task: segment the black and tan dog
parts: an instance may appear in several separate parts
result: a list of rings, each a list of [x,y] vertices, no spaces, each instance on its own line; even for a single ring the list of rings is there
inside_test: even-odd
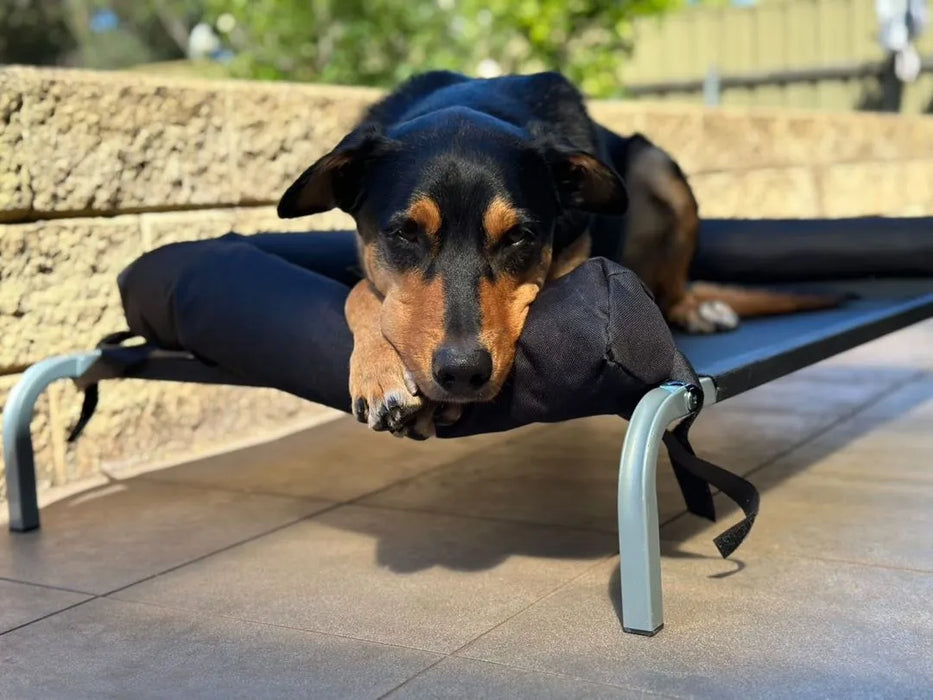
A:
[[[543,285],[575,268],[592,254],[619,258],[641,276],[670,322],[697,333],[734,328],[740,316],[785,312],[828,305],[833,300],[688,284],[688,272],[699,232],[697,202],[677,163],[642,136],[621,137],[591,121],[579,91],[557,72],[477,80],[449,72],[432,72],[413,78],[369,110],[360,124],[336,148],[312,165],[284,194],[278,208],[281,217],[298,217],[338,207],[355,218],[365,279],[352,290],[346,305],[347,319],[355,339],[349,374],[354,414],[372,428],[418,438],[433,434],[434,424],[457,419],[460,404],[493,399],[509,374],[528,309]]]

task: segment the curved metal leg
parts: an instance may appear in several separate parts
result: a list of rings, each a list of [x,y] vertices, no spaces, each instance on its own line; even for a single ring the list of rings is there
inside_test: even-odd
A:
[[[632,416],[621,454],[618,493],[618,513],[623,622],[623,631],[650,636],[656,634],[663,626],[658,509],[656,487],[656,473],[658,454],[664,432],[672,421],[688,416],[693,409],[689,395],[684,386],[669,384],[652,390],[639,402]],[[706,406],[715,402],[715,386],[711,380],[704,377],[701,381]]]
[[[36,401],[41,394],[50,384],[59,379],[80,377],[101,355],[98,351],[47,358],[28,368],[9,395],[3,413],[3,437],[5,474],[9,507],[9,528],[14,531],[28,531],[39,527],[39,517],[36,488],[34,454],[30,428]]]

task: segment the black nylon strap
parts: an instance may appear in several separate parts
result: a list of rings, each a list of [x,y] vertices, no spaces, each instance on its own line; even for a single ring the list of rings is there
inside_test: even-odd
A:
[[[714,542],[722,557],[727,557],[737,549],[750,531],[758,512],[760,499],[757,489],[748,481],[697,456],[689,441],[689,431],[703,405],[703,392],[699,388],[700,382],[692,366],[683,354],[677,351],[671,379],[684,383],[692,391],[696,406],[693,413],[679,423],[673,431],[666,431],[663,440],[668,451],[675,474],[689,512],[715,522],[716,512],[710,485],[714,486],[739,505],[745,514],[745,518],[716,537]]]
[[[688,511],[697,516],[715,522],[717,518],[714,501],[709,483],[688,466],[684,464],[684,460],[675,457],[675,452],[670,448],[669,437],[681,441],[677,444],[691,456],[695,457],[695,452],[684,434],[682,438],[675,438],[673,433],[667,431],[664,436],[664,442],[667,447],[674,473],[686,504]]]
[[[715,538],[714,542],[722,557],[726,558],[735,551],[749,533],[758,513],[760,498],[758,491],[750,482],[707,461],[696,456],[690,446],[685,432],[681,433],[679,425],[674,431],[665,434],[664,441],[672,461],[697,477],[715,486],[740,506],[745,515],[744,519],[723,532]]]
[[[93,416],[99,401],[99,385],[95,383],[85,387],[82,405],[79,417],[77,421],[70,431],[66,442],[71,443],[77,440]]]
[[[98,343],[97,348],[103,351],[100,361],[111,367],[115,365],[122,368],[132,366],[144,360],[146,352],[140,348],[128,348],[121,346],[124,342],[138,335],[130,331],[120,331],[106,336]],[[70,431],[66,441],[70,443],[77,440],[93,416],[99,403],[99,381],[93,381],[84,387],[84,393],[81,410],[77,421]]]
[[[716,518],[715,506],[709,484],[682,464],[681,460],[675,460],[672,455],[671,461],[674,472],[689,512],[714,522]],[[687,438],[689,430],[703,406],[703,392],[698,389],[700,381],[690,362],[679,350],[675,350],[674,360],[670,379],[674,382],[679,382],[690,389],[695,403],[694,412],[680,423],[682,430],[682,443],[689,454],[695,454]]]

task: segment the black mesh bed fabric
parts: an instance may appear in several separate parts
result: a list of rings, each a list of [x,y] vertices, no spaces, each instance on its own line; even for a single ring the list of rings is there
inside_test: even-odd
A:
[[[698,374],[714,378],[719,401],[933,314],[933,219],[872,219],[825,221],[704,221],[694,272],[708,279],[773,285],[797,281],[853,296],[838,309],[745,321],[737,331],[711,336],[672,335],[648,292],[632,272],[605,258],[593,258],[560,280],[546,286],[532,306],[518,346],[513,373],[495,402],[470,406],[456,424],[438,429],[439,438],[505,430],[535,422],[553,422],[604,413],[629,417],[640,398],[653,387],[671,379],[695,386]],[[130,333],[144,337],[150,345],[144,352],[128,350],[119,343],[105,343],[101,378],[124,376],[274,387],[348,412],[348,360],[353,342],[342,311],[350,287],[359,279],[353,233],[333,233],[229,235],[213,240],[168,245],[144,255],[120,274],[119,285]],[[695,456],[687,438],[689,419],[665,439],[690,512],[715,519],[708,483],[713,483],[742,506],[747,518],[718,537],[716,543],[724,557],[734,550],[750,528],[757,511],[757,491],[745,481]],[[82,382],[89,390],[82,424],[91,416],[97,395],[94,375]],[[876,272],[894,279],[865,279]],[[831,280],[838,263],[841,279]]]
[[[189,350],[219,367],[190,367],[177,361],[172,368],[192,381],[222,381],[279,388],[345,410],[348,405],[345,359],[352,342],[342,320],[342,297],[358,277],[355,246],[351,232],[305,234],[265,234],[167,246],[143,257],[120,275],[120,287],[130,328],[162,348]],[[788,285],[851,294],[841,308],[744,321],[737,331],[710,336],[674,335],[675,342],[701,374],[716,379],[719,401],[931,315],[933,302],[933,218],[865,218],[826,220],[704,220],[693,270],[695,278],[781,287]],[[674,359],[635,279],[609,261],[590,262],[571,279],[546,291],[533,307],[532,319],[546,317],[553,322],[536,341],[537,324],[529,323],[513,382],[489,414],[488,428],[504,429],[535,420],[564,420],[580,410],[585,416],[605,411],[624,415],[647,385],[663,380]],[[561,391],[541,380],[561,381],[568,373],[548,363],[557,353],[534,360],[527,351],[536,342],[552,351],[550,331],[572,340],[576,360],[584,348],[597,349],[597,363],[609,356],[566,321],[583,318],[607,331],[608,309],[618,310],[635,301],[626,312],[648,324],[665,349],[659,353],[645,332],[615,338],[616,370],[623,366],[633,375],[621,394],[606,401],[610,382],[592,381],[569,402],[544,406]],[[580,314],[580,305],[560,301],[581,295],[589,303],[604,297],[612,287],[613,304],[589,305],[591,314]],[[542,385],[528,390],[529,403],[515,401],[514,388],[534,373]],[[293,374],[313,356],[320,363],[296,385]],[[484,427],[468,419],[448,434],[457,435]],[[159,367],[139,366],[138,375],[158,378]],[[628,322],[617,312],[613,321],[618,328]],[[573,375],[579,388],[587,379]]]
[[[691,275],[696,279],[767,286],[773,289],[790,288],[829,292],[851,296],[840,308],[743,321],[737,331],[711,336],[692,336],[675,333],[676,344],[692,362],[699,375],[714,377],[720,401],[933,315],[933,217],[821,219],[749,220],[734,219],[704,220]]]
[[[840,308],[756,319],[746,319],[736,331],[709,336],[674,335],[677,345],[691,361],[699,375],[712,377],[716,380],[718,401],[724,400],[779,377],[904,327],[933,316],[933,276],[925,278],[854,280],[807,284],[806,288],[855,295]],[[780,289],[782,284],[768,287]]]

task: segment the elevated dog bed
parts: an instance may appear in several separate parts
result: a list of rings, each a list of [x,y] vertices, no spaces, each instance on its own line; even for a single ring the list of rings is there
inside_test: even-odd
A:
[[[747,516],[715,541],[724,557],[742,541],[757,513],[757,494],[749,483],[694,456],[686,432],[699,407],[725,399],[824,358],[933,315],[933,218],[814,221],[705,221],[694,271],[706,279],[778,285],[792,281],[852,296],[841,308],[744,322],[737,331],[715,336],[672,336],[637,277],[608,259],[594,259],[544,289],[534,304],[518,347],[513,375],[495,402],[471,407],[457,424],[439,429],[439,437],[453,437],[598,414],[615,414],[632,419],[621,456],[618,503],[624,628],[650,635],[662,627],[660,568],[655,473],[659,444],[666,443],[690,512],[713,519],[710,482],[739,503]],[[231,235],[211,241],[176,244],[146,254],[121,274],[119,282],[130,331],[109,337],[94,351],[50,358],[30,368],[10,395],[4,414],[4,451],[12,530],[30,530],[39,526],[30,422],[36,398],[54,379],[71,378],[87,393],[77,433],[93,412],[100,381],[117,377],[274,387],[343,410],[349,409],[347,360],[353,343],[343,315],[343,301],[357,277],[352,234],[338,233]],[[665,429],[678,419],[685,419],[672,434]],[[865,279],[876,270],[889,279]],[[838,262],[841,278],[831,279]]]

